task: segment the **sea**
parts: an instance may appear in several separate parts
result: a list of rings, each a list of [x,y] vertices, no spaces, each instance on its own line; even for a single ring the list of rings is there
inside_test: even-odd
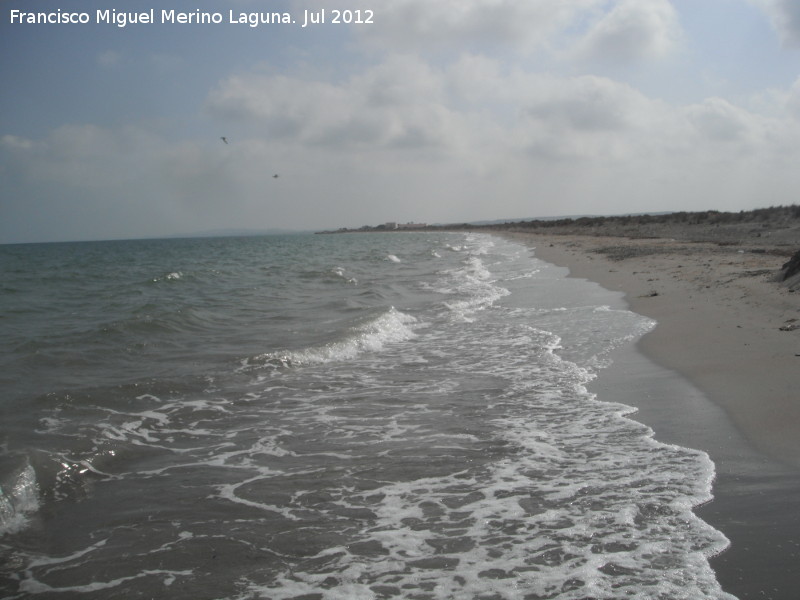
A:
[[[478,599],[482,600],[735,599],[721,588],[708,560],[728,547],[727,537],[694,515],[693,508],[712,500],[715,466],[704,452],[659,442],[652,429],[636,421],[635,408],[590,390],[620,348],[628,347],[656,325],[627,309],[621,296],[536,258],[535,248],[512,239],[473,232],[387,232],[4,245],[0,249],[0,595],[8,599],[225,599],[240,600]]]

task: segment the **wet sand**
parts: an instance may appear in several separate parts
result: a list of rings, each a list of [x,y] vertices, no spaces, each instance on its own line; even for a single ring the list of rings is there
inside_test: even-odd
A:
[[[608,289],[623,292],[631,309],[656,320],[658,325],[633,348],[621,352],[614,365],[597,380],[594,388],[604,397],[616,399],[640,409],[635,417],[654,428],[658,440],[708,451],[718,468],[713,501],[697,510],[700,516],[731,539],[731,547],[711,561],[725,590],[741,599],[797,600],[800,587],[800,331],[800,290],[774,280],[790,251],[784,242],[751,247],[743,244],[680,240],[668,237],[632,238],[621,236],[501,232],[531,245],[537,257],[570,270],[570,276],[590,279]]]

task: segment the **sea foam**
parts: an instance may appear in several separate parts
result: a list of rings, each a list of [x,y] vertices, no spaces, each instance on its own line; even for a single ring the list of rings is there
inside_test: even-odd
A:
[[[25,465],[11,476],[0,488],[0,535],[18,531],[26,526],[29,516],[39,509],[39,488],[33,467],[26,461]]]
[[[257,365],[264,365],[288,367],[350,360],[365,352],[380,352],[386,344],[408,340],[415,336],[413,326],[418,323],[417,318],[392,308],[365,323],[351,327],[344,338],[324,345],[300,350],[280,352],[269,352],[244,361],[242,367],[247,369]]]

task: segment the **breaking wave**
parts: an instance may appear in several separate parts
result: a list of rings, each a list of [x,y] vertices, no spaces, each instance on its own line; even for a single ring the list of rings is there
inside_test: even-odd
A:
[[[35,472],[32,466],[26,461],[25,465],[9,477],[0,487],[0,536],[18,531],[25,527],[30,515],[39,509],[39,490]]]
[[[242,368],[247,369],[269,366],[290,367],[350,360],[365,352],[379,352],[388,344],[409,340],[415,336],[413,325],[419,322],[417,318],[392,308],[373,319],[349,329],[344,339],[328,343],[322,346],[292,351],[268,352],[243,361]]]

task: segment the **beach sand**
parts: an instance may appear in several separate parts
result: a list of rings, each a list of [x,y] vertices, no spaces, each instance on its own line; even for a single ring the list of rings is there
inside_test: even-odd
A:
[[[611,368],[601,374],[593,389],[604,398],[617,400],[640,409],[634,417],[655,429],[657,440],[705,450],[716,464],[715,500],[696,510],[701,517],[731,539],[731,547],[711,561],[725,590],[742,599],[796,600],[800,595],[800,327],[800,291],[775,279],[791,252],[785,239],[761,240],[758,246],[665,237],[630,238],[622,236],[559,234],[535,232],[513,233],[507,229],[501,233],[531,245],[537,258],[569,269],[570,276],[589,279],[610,290],[623,292],[631,310],[657,320],[656,328],[641,339],[637,347],[621,351]],[[783,237],[794,241],[797,231],[787,231]]]

